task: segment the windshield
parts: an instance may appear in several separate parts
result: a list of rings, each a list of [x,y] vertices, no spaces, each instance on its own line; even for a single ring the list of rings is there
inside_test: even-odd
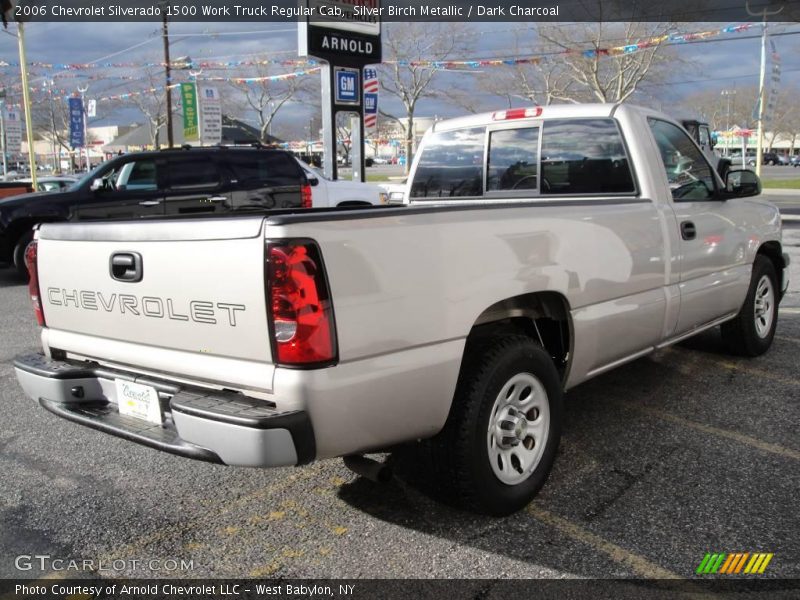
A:
[[[327,180],[327,178],[323,175],[321,171],[312,166],[297,158],[296,159],[306,173],[307,176],[318,177],[318,178]]]
[[[99,173],[106,167],[107,161],[99,165],[67,188],[70,191],[74,191],[80,188],[86,183],[91,182],[94,178],[98,177]]]

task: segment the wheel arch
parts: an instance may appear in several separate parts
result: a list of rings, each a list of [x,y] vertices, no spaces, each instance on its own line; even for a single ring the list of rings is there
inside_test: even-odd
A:
[[[758,249],[755,256],[762,255],[769,259],[774,266],[778,280],[778,294],[783,288],[784,262],[781,243],[777,241],[774,240],[763,243]]]
[[[486,337],[505,334],[524,334],[544,347],[553,360],[563,385],[568,377],[574,336],[569,303],[562,293],[550,291],[542,291],[515,296],[499,301],[488,307],[475,319],[467,339],[467,347]]]

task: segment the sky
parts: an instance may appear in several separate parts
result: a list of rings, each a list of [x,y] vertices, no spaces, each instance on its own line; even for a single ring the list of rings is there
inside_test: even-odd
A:
[[[62,63],[117,62],[161,62],[163,54],[159,23],[29,23],[26,29],[26,44],[29,62]],[[672,50],[680,59],[666,81],[644,87],[638,101],[669,111],[669,107],[684,102],[686,98],[701,90],[752,86],[757,83],[760,55],[760,29],[755,27],[748,32],[715,37],[712,42],[674,46]],[[257,22],[237,23],[183,23],[170,23],[172,59],[188,55],[195,61],[226,61],[260,58],[297,58],[297,29],[293,24]],[[466,26],[471,28],[470,45],[461,60],[513,56],[513,30],[529,26],[523,23],[474,23]],[[771,26],[771,31],[780,35],[773,38],[782,61],[782,87],[791,88],[800,85],[800,24],[779,25]],[[273,129],[290,136],[302,137],[300,132],[307,128],[310,110],[306,104],[288,104],[278,115]],[[467,90],[474,89],[482,109],[505,108],[500,99],[478,91],[480,78],[487,76],[483,70],[467,73],[445,73],[444,80]],[[88,98],[145,88],[143,81],[89,81]],[[441,100],[422,100],[417,112],[419,116],[449,117],[464,113],[464,109]],[[80,77],[61,78],[56,72],[34,67],[31,82],[33,86],[56,75],[56,89],[74,90],[81,81],[80,75],[97,71],[74,72]],[[134,110],[118,108],[94,124],[129,124],[143,119]],[[18,60],[16,38],[6,33],[0,35],[0,61],[14,62]],[[722,28],[727,23],[689,23],[681,26],[682,33]],[[382,110],[398,115],[402,112],[397,101],[384,94],[380,97]],[[141,68],[119,68],[100,72],[139,77],[144,73]],[[7,82],[18,81],[18,68],[0,68],[0,76]],[[384,35],[391,35],[391,26],[387,26]],[[187,76],[178,72],[178,78]]]

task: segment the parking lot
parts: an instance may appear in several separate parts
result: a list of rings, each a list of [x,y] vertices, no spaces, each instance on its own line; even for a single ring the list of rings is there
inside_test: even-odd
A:
[[[664,578],[692,576],[706,552],[766,552],[775,554],[763,577],[800,578],[800,512],[797,508],[800,467],[800,364],[800,228],[789,224],[784,240],[793,257],[793,284],[782,306],[775,345],[767,355],[751,361],[721,354],[718,331],[711,332],[676,347],[636,361],[571,390],[566,397],[566,417],[560,453],[550,479],[529,509],[507,519],[491,519],[457,511],[434,501],[403,480],[380,486],[356,477],[336,459],[301,468],[259,471],[193,462],[145,448],[57,419],[23,396],[12,371],[13,355],[37,346],[37,332],[25,287],[13,279],[10,270],[0,270],[0,401],[4,410],[0,431],[0,577],[59,576],[39,569],[17,571],[14,558],[22,554],[94,561],[95,569],[125,561],[124,570],[101,570],[100,575],[208,577],[398,577],[629,577]],[[185,563],[184,571],[169,570],[170,560]]]

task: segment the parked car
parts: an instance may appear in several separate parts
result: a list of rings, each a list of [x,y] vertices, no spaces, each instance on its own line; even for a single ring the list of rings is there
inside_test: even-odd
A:
[[[33,236],[32,228],[36,223],[47,222],[116,219],[194,214],[219,214],[260,209],[311,207],[312,193],[304,172],[291,154],[286,151],[251,147],[187,147],[180,149],[125,154],[104,163],[69,188],[56,192],[36,192],[0,200],[0,262],[12,263],[22,278],[28,277],[24,262],[24,251]]]
[[[19,180],[8,181],[0,181],[0,199],[15,196],[22,194],[33,192],[32,183]]]
[[[378,185],[342,179],[330,180],[324,177],[320,172],[298,158],[297,163],[302,167],[312,191],[312,208],[386,204],[387,196]]]
[[[504,516],[525,507],[544,484],[557,456],[564,414],[563,390],[720,324],[728,351],[747,356],[765,354],[773,341],[781,299],[788,286],[789,260],[781,244],[780,213],[759,195],[761,182],[751,170],[730,170],[724,183],[683,128],[664,114],[626,104],[582,104],[507,110],[435,123],[424,136],[410,173],[408,206],[354,210],[320,210],[120,223],[44,223],[26,252],[31,274],[31,300],[42,332],[43,352],[17,356],[13,366],[24,393],[53,414],[103,432],[178,455],[223,464],[256,467],[294,466],[337,455],[361,475],[381,479],[386,468],[362,455],[394,448],[416,457],[415,469],[454,501],[475,511]],[[675,444],[669,431],[650,431],[653,444]],[[83,464],[87,474],[109,468],[98,450],[96,463]]]
[[[762,164],[767,165],[773,166],[778,165],[789,164],[784,162],[783,162],[780,155],[774,152],[766,152],[762,154]],[[755,157],[753,157],[748,159],[748,165],[752,166],[756,166],[756,161]]]
[[[407,200],[406,195],[406,188],[407,186],[405,178],[402,182],[392,183],[383,183],[379,184],[383,191],[386,197],[386,202],[389,204],[394,204],[398,205],[406,203]]]
[[[791,157],[790,162],[791,166],[796,167],[800,166],[800,155],[795,155]]]

